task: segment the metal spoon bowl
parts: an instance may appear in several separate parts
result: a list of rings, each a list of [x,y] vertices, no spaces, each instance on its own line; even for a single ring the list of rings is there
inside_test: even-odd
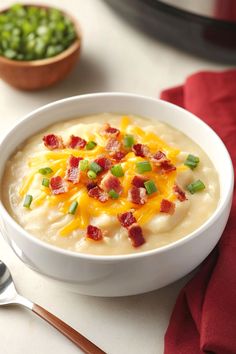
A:
[[[64,322],[40,306],[36,304],[25,298],[17,293],[11,274],[9,270],[5,264],[0,260],[0,306],[5,305],[16,304],[21,305],[31,310],[58,330],[73,342],[81,349],[87,354],[105,354],[105,352],[103,351],[74,329]]]

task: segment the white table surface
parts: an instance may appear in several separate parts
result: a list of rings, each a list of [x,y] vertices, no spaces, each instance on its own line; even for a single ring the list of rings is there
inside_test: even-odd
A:
[[[83,43],[81,59],[74,72],[62,83],[55,87],[39,92],[29,93],[15,90],[0,80],[0,138],[27,113],[36,108],[49,102],[69,96],[92,92],[113,91],[132,92],[157,97],[162,89],[182,83],[189,74],[202,69],[221,69],[227,66],[212,63],[189,55],[159,42],[133,28],[101,0],[52,0],[48,1],[40,0],[39,3],[46,3],[66,9],[80,20],[83,34]],[[68,292],[29,269],[18,259],[8,245],[0,237],[0,259],[7,263],[11,270],[18,290],[21,294],[38,303],[60,317],[76,329],[93,341],[109,354],[163,354],[163,339],[172,309],[179,291],[191,275],[186,277],[167,287],[147,294],[123,298],[99,298],[84,296]],[[24,309],[16,307],[0,308],[0,354],[7,354],[71,354],[80,352],[73,344],[35,315]],[[1,0],[0,6],[7,6],[15,1]],[[38,1],[30,0],[30,4]]]

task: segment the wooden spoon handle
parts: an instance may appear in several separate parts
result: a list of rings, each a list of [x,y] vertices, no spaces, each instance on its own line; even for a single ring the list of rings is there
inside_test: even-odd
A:
[[[107,354],[99,348],[78,332],[67,324],[54,315],[49,312],[40,306],[36,304],[33,304],[33,306],[32,311],[45,320],[63,334],[68,338],[75,344],[85,352],[83,353],[90,354]]]

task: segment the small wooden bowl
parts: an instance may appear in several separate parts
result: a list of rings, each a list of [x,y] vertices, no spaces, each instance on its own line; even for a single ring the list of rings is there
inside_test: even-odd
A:
[[[75,65],[79,57],[81,46],[81,35],[78,22],[67,13],[61,10],[63,14],[71,20],[74,25],[77,34],[77,38],[69,47],[59,54],[53,57],[44,59],[28,61],[21,61],[13,60],[0,56],[0,78],[12,86],[19,89],[26,90],[39,90],[53,85],[65,78]],[[48,8],[47,6],[34,5],[34,6]],[[6,12],[8,8],[1,11],[2,12]]]

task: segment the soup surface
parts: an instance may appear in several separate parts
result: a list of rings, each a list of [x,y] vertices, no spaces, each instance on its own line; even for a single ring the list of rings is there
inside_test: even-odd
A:
[[[217,172],[207,155],[195,142],[179,131],[159,121],[146,119],[136,116],[105,113],[97,115],[79,118],[56,124],[45,131],[28,139],[8,161],[3,181],[3,196],[6,207],[15,220],[27,231],[39,239],[59,247],[77,252],[102,255],[127,254],[154,249],[171,243],[194,231],[210,217],[216,208],[219,200],[219,185]]]

